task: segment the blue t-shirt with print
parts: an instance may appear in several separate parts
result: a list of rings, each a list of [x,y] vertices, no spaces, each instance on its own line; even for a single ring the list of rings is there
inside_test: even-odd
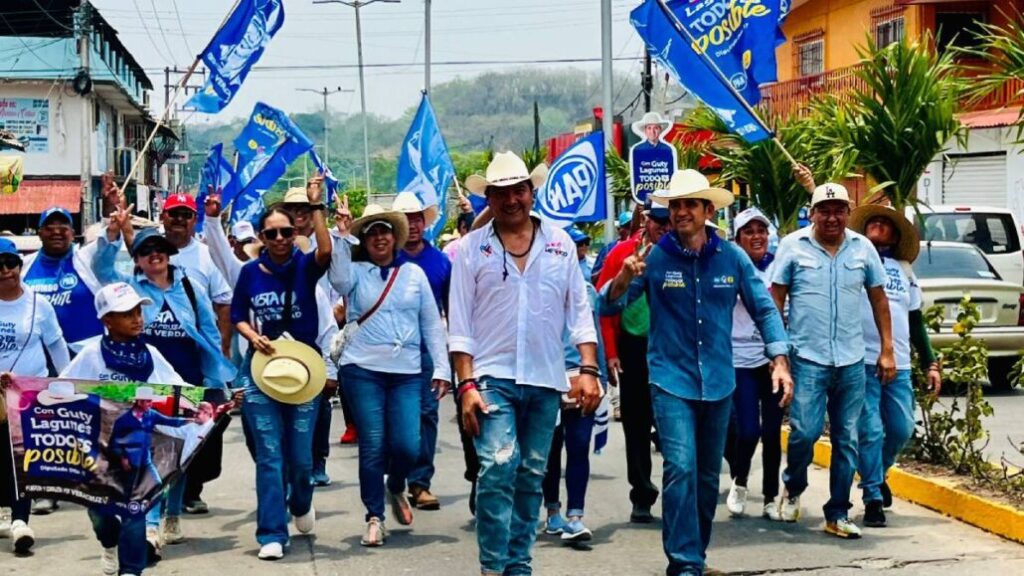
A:
[[[414,257],[403,250],[400,254],[401,262],[411,262],[420,267],[426,275],[432,290],[434,298],[438,306],[439,311],[444,312],[447,307],[447,300],[452,268],[451,260],[442,252],[428,242],[424,241],[424,249]]]
[[[143,333],[145,341],[156,348],[169,362],[187,383],[199,386],[203,385],[203,376],[198,347],[196,343],[188,334],[170,307],[166,299],[163,306],[155,319],[144,327]]]
[[[231,321],[235,324],[242,321],[249,322],[262,334],[273,340],[288,332],[294,340],[305,343],[320,352],[317,342],[319,331],[318,312],[315,293],[317,282],[327,271],[327,267],[321,267],[316,263],[315,252],[306,253],[296,250],[287,264],[280,266],[277,273],[269,273],[262,268],[260,259],[250,261],[242,267],[235,287],[231,308]],[[283,318],[286,302],[286,292],[290,286],[293,293],[291,320]]]
[[[40,251],[26,274],[24,281],[34,291],[48,300],[55,310],[58,321],[66,341],[72,343],[103,334],[103,325],[96,315],[94,300],[94,295],[75,269],[73,262],[73,251],[69,250],[63,258],[54,258]]]

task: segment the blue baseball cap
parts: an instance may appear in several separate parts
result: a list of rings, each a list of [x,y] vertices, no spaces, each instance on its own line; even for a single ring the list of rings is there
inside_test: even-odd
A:
[[[617,227],[621,228],[624,227],[629,226],[632,220],[632,215],[629,211],[625,211],[620,213],[617,219]]]
[[[137,231],[132,243],[130,252],[134,256],[141,247],[148,241],[160,244],[168,255],[173,255],[178,253],[178,249],[164,236],[155,228],[147,228]]]
[[[655,219],[660,221],[667,220],[670,218],[669,208],[659,205],[653,203],[652,194],[648,194],[644,204],[644,214]]]
[[[10,254],[15,255],[21,257],[16,245],[11,240],[4,238],[0,238],[0,255],[6,254]]]
[[[41,213],[39,220],[38,227],[42,227],[51,217],[59,216],[63,218],[70,224],[73,222],[71,214],[69,211],[59,206],[51,206]]]
[[[569,226],[565,228],[565,229],[574,243],[578,244],[583,243],[589,243],[591,239],[587,234],[580,230],[575,226]]]

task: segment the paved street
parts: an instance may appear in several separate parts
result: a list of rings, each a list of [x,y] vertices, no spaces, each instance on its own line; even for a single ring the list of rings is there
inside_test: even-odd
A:
[[[290,554],[277,564],[256,559],[254,473],[237,427],[230,429],[225,475],[206,490],[214,512],[208,516],[187,516],[182,524],[189,538],[185,544],[165,548],[164,560],[146,575],[224,576],[228,574],[309,576],[418,574],[451,576],[477,573],[473,525],[467,510],[468,485],[462,481],[462,461],[450,403],[446,401],[435,491],[444,503],[441,512],[418,512],[413,529],[394,529],[386,547],[370,550],[359,547],[363,513],[357,496],[355,447],[334,447],[329,465],[334,484],[317,492],[318,523],[315,537],[294,537]],[[805,514],[799,525],[785,525],[754,518],[731,520],[721,506],[710,553],[710,565],[736,575],[791,573],[831,575],[864,574],[922,575],[927,574],[1024,574],[1024,548],[918,507],[897,501],[888,529],[870,530],[861,541],[843,542],[827,537],[819,530],[822,520],[820,508],[826,498],[827,474],[815,469],[811,475],[811,489],[804,498]],[[594,458],[588,503],[587,524],[594,530],[595,540],[586,548],[572,549],[541,535],[535,550],[535,568],[538,575],[663,575],[664,561],[660,543],[660,524],[640,528],[627,523],[629,508],[620,428],[615,427],[606,454]],[[0,553],[0,574],[73,576],[98,575],[99,546],[91,534],[84,510],[66,504],[59,513],[32,519],[38,538],[35,556],[14,559],[5,548]]]
[[[985,424],[991,435],[990,442],[985,451],[991,461],[998,462],[1000,457],[1005,454],[1010,461],[1015,463],[1019,466],[1024,466],[1024,456],[1019,455],[1015,449],[1013,444],[1020,445],[1024,440],[1024,389],[1017,388],[1010,392],[996,392],[986,389],[986,398],[993,408],[994,412],[993,416],[985,420]]]

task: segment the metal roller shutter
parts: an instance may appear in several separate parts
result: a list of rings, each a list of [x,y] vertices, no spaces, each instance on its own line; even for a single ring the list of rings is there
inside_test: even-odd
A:
[[[1007,207],[1006,160],[1005,151],[1003,153],[979,156],[975,155],[952,155],[944,162],[943,173],[943,204],[951,204],[969,206]]]

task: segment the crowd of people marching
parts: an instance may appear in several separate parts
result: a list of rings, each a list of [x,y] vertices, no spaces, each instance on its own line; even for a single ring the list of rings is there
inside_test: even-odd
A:
[[[921,315],[921,294],[909,265],[918,253],[917,232],[901,213],[874,204],[852,208],[847,190],[834,182],[815,187],[808,170],[797,166],[796,177],[810,191],[810,226],[783,237],[775,254],[769,251],[772,222],[753,206],[733,218],[732,242],[715,223],[718,210],[732,206],[735,197],[694,170],[678,170],[667,187],[618,219],[618,237],[589,264],[589,237],[574,226],[563,230],[533,215],[534,192],[547,176],[543,165],[532,171],[513,153],[502,153],[465,187],[488,202],[478,217],[464,199],[456,236],[440,249],[424,237],[440,214],[410,193],[399,194],[390,210],[370,204],[356,220],[342,202],[329,225],[321,177],[291,190],[257,220],[225,228],[217,193],[199,207],[191,194],[172,194],[163,206],[159,227],[140,227],[110,182],[105,190],[111,210],[96,238],[77,246],[70,212],[57,206],[39,215],[40,252],[24,258],[9,240],[0,238],[0,316],[14,326],[0,353],[0,373],[202,386],[204,418],[238,408],[255,475],[257,557],[270,561],[286,555],[291,535],[315,531],[319,486],[327,485],[332,399],[340,399],[347,429],[342,442],[357,442],[359,490],[365,513],[364,547],[387,543],[387,507],[395,524],[409,526],[416,511],[441,508],[432,488],[440,402],[451,393],[457,410],[482,574],[532,574],[531,550],[539,529],[572,543],[592,538],[584,514],[596,412],[613,395],[624,434],[632,523],[650,523],[660,495],[668,575],[705,573],[723,458],[732,479],[726,505],[733,516],[747,514],[753,456],[762,445],[761,516],[777,521],[798,522],[814,446],[827,418],[833,447],[824,531],[842,539],[862,536],[850,513],[854,472],[859,472],[865,527],[884,527],[891,497],[885,475],[913,430],[912,346],[923,361],[929,386],[937,393],[942,381]],[[87,512],[100,547],[102,574],[138,575],[186,533],[181,514],[211,512],[202,498],[203,485],[219,475],[222,441],[220,429],[208,438],[202,455],[147,514],[132,517],[92,508]],[[22,554],[35,544],[29,516],[57,509],[55,500],[25,500],[14,493],[7,424],[0,425],[0,530]],[[129,423],[143,433],[158,423],[180,427],[191,420],[150,411],[151,394],[139,387]],[[149,451],[128,448],[122,454],[127,466],[147,466]],[[664,462],[661,491],[652,479],[652,441]],[[787,409],[791,428],[784,471],[779,437]],[[206,222],[201,240],[195,233],[201,210]]]

